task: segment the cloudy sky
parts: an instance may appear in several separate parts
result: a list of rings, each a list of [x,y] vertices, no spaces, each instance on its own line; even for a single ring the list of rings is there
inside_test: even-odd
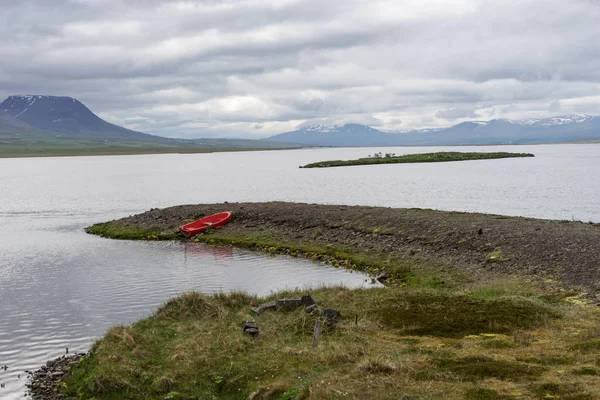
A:
[[[450,125],[467,120],[516,119],[576,113],[600,114],[600,0],[213,0],[183,1],[151,0],[0,0],[0,97],[16,94],[50,94],[77,97],[106,120],[137,130],[172,137],[263,137],[293,129],[304,124],[356,122],[387,130],[402,130]]]

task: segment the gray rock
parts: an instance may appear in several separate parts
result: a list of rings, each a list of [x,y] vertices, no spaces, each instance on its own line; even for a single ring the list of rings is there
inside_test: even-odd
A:
[[[272,301],[265,303],[261,304],[257,307],[251,307],[251,309],[254,313],[258,314],[262,314],[264,312],[268,310],[276,310],[277,308],[277,301]]]
[[[375,278],[380,282],[388,280],[391,276],[391,273],[388,271],[384,271],[384,272],[380,274]]]
[[[317,307],[317,305],[316,304],[312,304],[308,306],[305,309],[305,310],[307,313],[311,313],[315,311]]]
[[[259,329],[257,328],[249,328],[245,330],[244,329],[244,334],[246,334],[254,338],[257,338],[259,335]]]
[[[325,309],[322,311],[322,315],[326,318],[326,322],[331,323],[336,323],[338,322],[338,318],[340,314],[338,310],[333,308],[327,308],[329,309]]]
[[[301,298],[298,298],[294,299],[280,299],[276,301],[277,307],[287,309],[293,309],[299,307],[303,305],[303,302]]]
[[[259,328],[256,322],[252,321],[245,321],[241,324],[243,328],[243,333],[248,335],[256,339],[259,335]]]
[[[302,296],[301,300],[304,305],[308,307],[308,306],[315,305],[316,303],[312,297],[313,296],[307,295],[303,295],[305,296]]]

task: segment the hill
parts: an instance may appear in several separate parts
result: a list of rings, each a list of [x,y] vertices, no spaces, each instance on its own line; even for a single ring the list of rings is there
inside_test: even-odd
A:
[[[384,132],[368,126],[355,124],[336,125],[332,126],[320,125],[304,127],[295,131],[283,133],[264,139],[268,141],[283,140],[304,145],[335,146],[403,146],[426,145],[458,145],[493,144],[559,143],[570,141],[592,141],[600,139],[600,117],[584,115],[567,115],[565,116],[534,120],[520,120],[496,119],[489,121],[464,122],[447,128],[415,130],[406,132]]]
[[[0,157],[19,156],[75,155],[84,154],[123,154],[187,152],[191,153],[224,150],[294,148],[301,146],[296,144],[243,139],[178,139],[161,137],[131,130],[109,123],[96,115],[82,103],[74,98],[42,95],[24,95],[22,96],[10,96],[0,103]]]

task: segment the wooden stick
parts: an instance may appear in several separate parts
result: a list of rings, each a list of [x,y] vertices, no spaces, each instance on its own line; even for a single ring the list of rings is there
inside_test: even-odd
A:
[[[317,348],[318,344],[319,336],[320,336],[322,323],[321,320],[317,320],[314,327],[314,331],[313,338],[312,347],[313,349]]]

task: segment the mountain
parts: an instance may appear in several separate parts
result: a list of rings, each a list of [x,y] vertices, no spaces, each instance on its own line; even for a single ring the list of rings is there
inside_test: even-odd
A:
[[[41,95],[28,95],[26,96],[10,96],[0,104],[0,110],[17,120],[41,131],[52,132],[68,136],[101,139],[105,140],[110,139],[165,142],[164,138],[130,130],[107,122],[96,115],[78,100],[70,97],[47,96]]]
[[[323,125],[308,126],[294,131],[280,134],[264,139],[270,141],[282,141],[314,146],[385,146],[397,140],[399,135],[391,133],[383,132],[368,126],[356,124],[332,125],[331,126]]]
[[[6,98],[0,105],[0,155],[9,154],[40,154],[49,149],[56,155],[66,149],[72,154],[76,154],[80,151],[113,152],[118,151],[122,153],[133,152],[193,152],[220,149],[264,149],[301,147],[297,144],[274,142],[270,143],[265,141],[245,139],[178,139],[161,137],[131,130],[109,123],[96,115],[82,103],[74,98],[42,95],[17,95]]]
[[[304,127],[295,131],[284,133],[267,138],[264,140],[283,140],[304,145],[335,146],[381,146],[438,145],[503,144],[543,143],[552,143],[572,141],[585,141],[596,140],[600,138],[600,117],[584,115],[566,115],[542,119],[513,120],[503,119],[496,119],[489,121],[481,121],[465,122],[446,128],[440,128],[416,130],[405,132],[384,132],[365,125],[352,124],[329,126],[320,125]]]

